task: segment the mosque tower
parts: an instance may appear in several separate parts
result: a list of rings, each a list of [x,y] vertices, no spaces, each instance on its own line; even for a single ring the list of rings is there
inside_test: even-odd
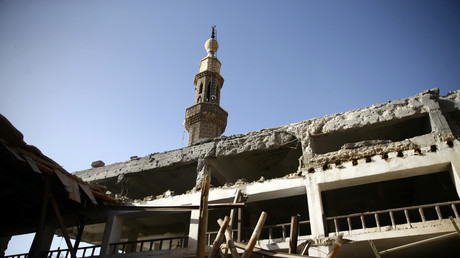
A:
[[[186,109],[186,114],[185,127],[189,133],[188,146],[195,144],[202,139],[219,137],[224,132],[227,124],[228,113],[220,107],[220,91],[223,85],[224,80],[220,73],[221,64],[216,55],[219,46],[215,36],[215,25],[212,29],[211,38],[207,40],[204,46],[207,52],[207,56],[200,61],[199,71],[196,75],[194,80],[195,88],[195,104]]]

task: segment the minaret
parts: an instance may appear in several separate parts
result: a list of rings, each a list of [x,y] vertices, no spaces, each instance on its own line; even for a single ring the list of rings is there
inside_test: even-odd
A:
[[[199,73],[197,73],[194,80],[195,88],[195,104],[186,109],[186,115],[185,126],[189,134],[188,146],[192,145],[201,139],[210,138],[214,138],[220,136],[225,130],[227,122],[228,113],[219,106],[220,100],[220,91],[223,85],[224,80],[220,73],[221,64],[216,55],[219,46],[215,36],[215,25],[212,29],[211,38],[207,40],[204,46],[207,52],[207,56],[201,60],[199,68]]]

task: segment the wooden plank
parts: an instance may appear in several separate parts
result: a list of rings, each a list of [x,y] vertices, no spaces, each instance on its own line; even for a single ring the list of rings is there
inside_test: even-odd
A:
[[[232,209],[230,212],[230,216],[229,216],[230,218],[229,229],[232,230],[234,223],[234,217],[235,209]],[[237,189],[235,193],[235,196],[233,202],[235,204],[239,202],[241,191],[240,189]]]
[[[230,221],[227,231],[228,229],[231,233],[232,231],[235,220],[234,218],[235,214],[236,208],[232,208],[234,209],[231,209],[229,217],[230,217]],[[241,191],[240,189],[236,189],[234,198],[233,203],[238,203],[239,201]],[[227,237],[226,240],[227,240],[226,247],[224,253],[224,255],[227,255],[228,253],[229,244],[228,241],[229,241]]]
[[[240,257],[245,258],[249,258],[257,241],[258,240],[262,230],[264,224],[267,217],[267,213],[263,211],[260,216],[255,228],[247,245],[242,256]]]
[[[228,227],[225,232],[225,237],[227,241],[227,245],[230,250],[232,257],[233,258],[238,258],[240,257],[238,253],[234,244],[234,243],[231,230],[230,231],[229,227]],[[221,227],[223,223],[223,222],[220,218],[218,221],[218,223]]]
[[[343,234],[340,234],[336,239],[334,242],[332,249],[332,250],[327,256],[327,258],[334,258],[337,254],[342,245],[343,241]]]
[[[97,205],[98,204],[94,196],[88,186],[85,185],[81,183],[79,183],[79,185],[80,187],[87,196],[91,201],[94,205]]]
[[[227,216],[225,216],[224,220],[221,225],[217,235],[212,245],[212,247],[209,256],[211,258],[215,258],[220,247],[224,240],[225,236],[225,232],[228,227],[230,220],[231,219]]]
[[[237,241],[240,242],[242,241],[242,230],[243,212],[242,208],[238,208],[238,215],[237,232]]]
[[[289,254],[293,254],[297,253],[298,231],[299,233],[299,219],[300,215],[296,215],[291,217],[291,224],[290,237],[289,250]]]
[[[197,246],[196,257],[201,258],[205,257],[206,237],[208,217],[208,200],[210,184],[210,174],[205,174],[202,182],[201,193],[199,212],[199,222],[198,235]]]
[[[312,240],[308,240],[305,242],[305,246],[301,252],[301,255],[306,255],[313,241]]]
[[[319,257],[308,256],[293,254],[284,253],[280,252],[270,251],[254,247],[253,250],[253,252],[259,254],[270,257],[274,257],[291,258],[317,258]],[[238,242],[234,242],[235,246],[240,249],[246,249],[247,247],[247,245],[243,243]]]
[[[51,191],[49,196],[51,201],[51,203],[53,208],[57,219],[59,224],[66,243],[70,253],[71,257],[72,258],[76,258],[76,253],[74,248],[73,247],[68,234],[66,226],[65,226],[63,218],[60,212],[59,207],[55,198],[52,192]]]

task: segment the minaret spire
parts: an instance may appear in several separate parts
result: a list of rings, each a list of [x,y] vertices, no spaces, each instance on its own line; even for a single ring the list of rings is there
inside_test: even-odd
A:
[[[211,38],[214,39],[215,39],[215,29],[216,25],[212,25],[214,26],[210,26],[212,27],[212,31]]]
[[[215,55],[219,47],[216,37],[215,25],[212,29],[211,37],[205,43],[205,48],[208,53],[206,57],[201,60],[198,74],[196,74],[194,82],[195,86],[195,104],[186,109],[186,119],[185,126],[189,133],[189,137],[188,146],[192,145],[198,142],[202,139],[213,138],[220,136],[225,130],[227,122],[228,113],[220,107],[220,93],[224,80],[220,74],[221,63]]]

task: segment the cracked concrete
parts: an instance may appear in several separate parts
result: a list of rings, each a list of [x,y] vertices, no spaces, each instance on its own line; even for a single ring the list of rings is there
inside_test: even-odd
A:
[[[251,171],[252,167],[269,158],[273,161],[273,157],[281,159],[288,151],[283,154],[273,154],[264,158],[256,157],[261,153],[290,148],[302,148],[294,155],[299,156],[289,158],[289,164],[298,168],[285,172],[275,172],[270,178],[279,177],[309,169],[315,171],[332,163],[341,163],[387,153],[410,150],[416,150],[423,146],[431,145],[440,140],[445,141],[455,138],[443,113],[450,112],[460,107],[460,91],[454,91],[441,98],[438,89],[431,89],[408,98],[373,105],[369,107],[307,120],[297,123],[248,133],[243,135],[223,136],[212,139],[197,145],[136,158],[123,162],[102,166],[103,162],[99,161],[96,166],[88,170],[81,171],[74,173],[86,181],[107,184],[110,178],[117,178],[121,175],[126,175],[127,181],[137,174],[144,172],[149,173],[166,169],[172,173],[176,169],[186,165],[192,167],[183,173],[193,173],[195,190],[200,184],[205,160],[210,160],[210,164],[214,167],[232,166],[236,170]],[[399,130],[397,123],[406,123],[399,127],[406,127],[412,123],[420,127],[429,127],[416,132],[407,132],[408,139],[379,139],[374,137],[386,130],[391,130],[392,126]],[[236,181],[232,176],[226,176],[231,171],[223,171],[219,176],[221,181],[218,185],[230,184]],[[242,160],[253,159],[245,166],[219,162],[232,159],[239,160],[241,164]],[[331,145],[329,140],[338,146],[328,149],[321,149],[321,145]],[[277,170],[281,170],[288,165],[280,161]],[[249,179],[254,181],[266,174],[257,174]],[[360,139],[367,134],[369,139]],[[371,130],[377,130],[374,135]],[[404,138],[405,134],[398,136]],[[346,141],[351,138],[351,142]],[[292,165],[293,161],[297,163]]]

